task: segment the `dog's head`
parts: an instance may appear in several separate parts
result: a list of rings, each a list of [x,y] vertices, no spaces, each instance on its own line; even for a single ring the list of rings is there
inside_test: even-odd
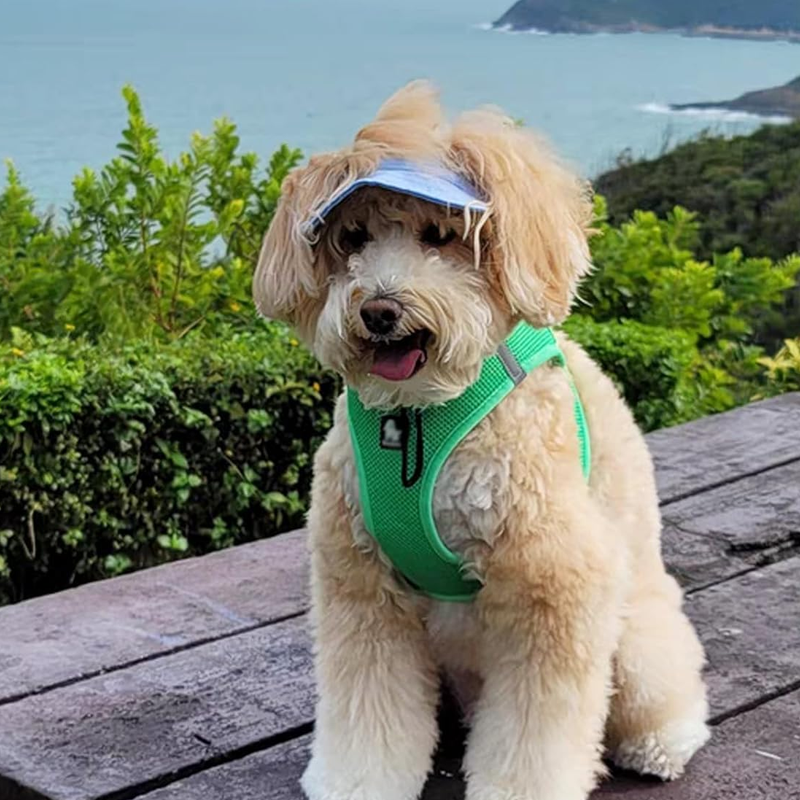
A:
[[[324,365],[340,372],[368,406],[426,405],[455,397],[477,378],[482,363],[521,318],[538,327],[560,323],[567,315],[579,280],[589,269],[587,234],[592,215],[588,187],[564,167],[538,138],[493,109],[470,112],[448,125],[430,85],[414,82],[390,98],[373,121],[359,132],[353,144],[340,152],[316,156],[286,179],[280,204],[265,239],[253,284],[257,308],[265,316],[290,322]],[[347,195],[352,183],[375,172],[388,158],[437,167],[458,175],[482,200],[475,208],[455,209],[381,187],[362,187]],[[346,196],[328,212],[331,198]]]

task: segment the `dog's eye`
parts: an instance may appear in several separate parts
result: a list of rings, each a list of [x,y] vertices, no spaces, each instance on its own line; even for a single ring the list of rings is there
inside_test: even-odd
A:
[[[443,233],[436,224],[431,223],[420,233],[420,240],[424,243],[436,247],[442,247],[453,241],[456,236],[456,232],[452,229],[448,229]]]
[[[340,234],[339,243],[342,250],[346,253],[353,253],[362,249],[371,238],[366,228],[362,225],[357,225],[354,229],[343,228]]]

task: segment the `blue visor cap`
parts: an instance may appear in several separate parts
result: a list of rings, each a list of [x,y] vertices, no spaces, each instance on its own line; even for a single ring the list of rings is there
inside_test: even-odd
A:
[[[445,169],[435,164],[415,163],[398,159],[384,160],[372,174],[356,180],[331,199],[306,222],[307,229],[314,232],[320,228],[331,211],[345,199],[362,187],[378,187],[408,195],[446,207],[462,210],[468,207],[472,211],[483,212],[487,210],[488,204],[479,194],[476,189],[457,173]]]

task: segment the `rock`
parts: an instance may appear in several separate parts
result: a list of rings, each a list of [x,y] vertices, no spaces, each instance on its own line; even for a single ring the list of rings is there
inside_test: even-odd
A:
[[[748,92],[730,101],[681,104],[674,104],[669,107],[677,111],[694,110],[711,110],[716,109],[734,111],[741,111],[762,116],[782,116],[796,118],[800,118],[800,76],[785,85],[763,90]]]

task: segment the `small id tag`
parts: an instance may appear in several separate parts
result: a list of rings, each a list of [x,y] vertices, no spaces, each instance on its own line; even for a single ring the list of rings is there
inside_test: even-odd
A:
[[[407,422],[406,418],[401,416],[386,416],[381,418],[380,435],[380,446],[384,449],[401,450],[403,446],[404,435],[406,430]]]

